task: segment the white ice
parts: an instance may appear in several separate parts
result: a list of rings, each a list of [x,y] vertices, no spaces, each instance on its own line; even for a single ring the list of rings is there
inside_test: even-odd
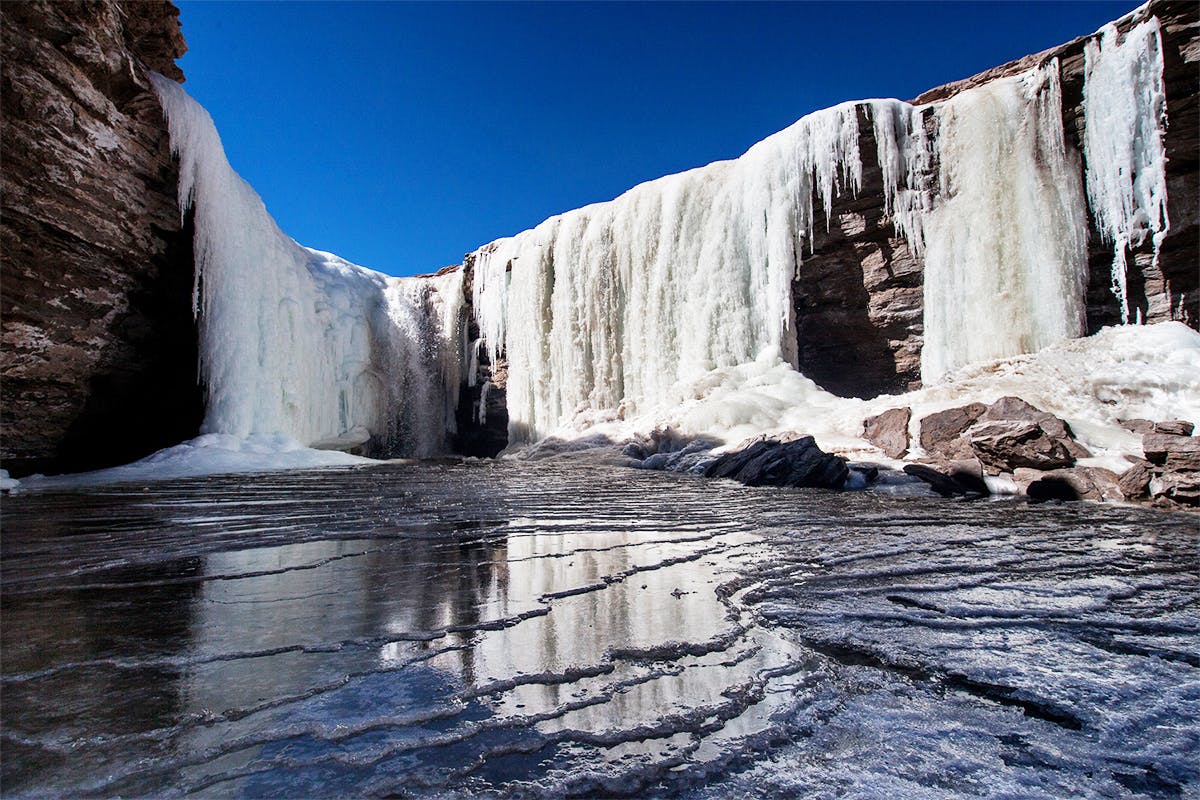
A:
[[[1152,241],[1155,261],[1169,227],[1166,181],[1166,158],[1163,140],[1167,114],[1159,20],[1154,16],[1121,35],[1113,23],[1102,28],[1097,37],[1087,42],[1085,50],[1084,147],[1087,163],[1087,195],[1101,235],[1113,244],[1112,287],[1121,305],[1122,322],[1129,322],[1129,305],[1127,291],[1127,250],[1141,246],[1148,235]]]
[[[431,455],[445,451],[446,427],[455,418],[444,411],[454,403],[461,370],[462,275],[397,279],[354,265],[332,254],[301,247],[280,230],[256,193],[231,169],[210,116],[176,83],[157,75],[151,75],[169,122],[172,147],[180,164],[179,205],[195,212],[196,283],[195,302],[200,334],[200,366],[207,397],[207,411],[201,432],[236,435],[281,434],[307,444],[352,438],[355,429],[366,429],[379,449],[390,454]]]

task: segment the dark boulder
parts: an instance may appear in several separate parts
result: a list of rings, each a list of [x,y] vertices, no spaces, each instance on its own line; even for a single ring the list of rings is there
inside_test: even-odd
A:
[[[821,451],[812,436],[786,437],[778,438],[759,438],[751,441],[741,449],[722,455],[706,467],[704,475],[715,478],[729,478],[751,486],[779,486],[841,489],[850,475],[846,460]]]
[[[933,491],[944,497],[986,497],[990,492],[981,476],[975,474],[967,467],[949,468],[945,472],[927,464],[908,464],[902,469],[905,473],[928,483]]]

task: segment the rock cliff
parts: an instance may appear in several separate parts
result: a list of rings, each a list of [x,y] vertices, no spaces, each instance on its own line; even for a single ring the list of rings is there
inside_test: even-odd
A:
[[[186,50],[174,7],[170,2],[46,3],[3,3],[0,81],[3,121],[2,291],[0,295],[0,412],[3,434],[0,458],[11,472],[79,470],[126,462],[196,434],[204,404],[196,379],[196,337],[191,305],[193,279],[190,231],[182,227],[176,199],[177,171],[172,162],[162,111],[145,75],[147,67],[180,81],[184,77],[173,61]]]

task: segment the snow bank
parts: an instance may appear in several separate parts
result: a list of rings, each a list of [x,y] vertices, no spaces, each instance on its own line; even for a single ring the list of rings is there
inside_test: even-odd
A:
[[[356,427],[369,430],[376,450],[389,454],[433,455],[444,451],[447,428],[455,418],[444,411],[454,403],[461,370],[462,276],[397,279],[354,265],[334,255],[301,247],[280,230],[254,190],[231,169],[209,114],[176,83],[152,73],[152,80],[168,119],[172,146],[180,163],[179,203],[195,215],[196,286],[194,300],[199,327],[201,377],[206,387],[207,411],[201,432],[245,436],[280,433],[307,444],[342,437]]]
[[[1119,471],[1128,463],[1117,459],[1123,453],[1140,455],[1140,439],[1118,425],[1123,418],[1186,419],[1200,426],[1200,334],[1177,321],[1153,325],[1107,327],[1094,336],[1058,342],[1034,354],[1011,357],[961,369],[939,384],[902,395],[886,395],[869,400],[835,397],[793,369],[775,353],[765,352],[754,362],[716,369],[693,381],[679,383],[661,406],[624,420],[583,412],[553,434],[559,438],[597,441],[622,441],[656,429],[672,428],[680,438],[710,438],[733,445],[753,435],[794,431],[814,435],[822,449],[856,459],[895,464],[861,437],[863,419],[889,409],[908,406],[913,409],[911,434],[915,443],[921,418],[933,412],[973,402],[989,403],[1013,394],[1069,422],[1078,438],[1106,465]]]
[[[32,476],[21,481],[21,489],[33,491],[82,487],[134,481],[166,480],[214,474],[261,472],[280,470],[370,464],[372,460],[333,450],[318,450],[305,447],[295,440],[281,434],[253,434],[244,438],[228,434],[205,434],[127,465],[90,472],[56,476]]]

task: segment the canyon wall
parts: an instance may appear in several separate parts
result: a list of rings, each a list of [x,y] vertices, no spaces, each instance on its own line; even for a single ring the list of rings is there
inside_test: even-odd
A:
[[[0,462],[16,475],[37,471],[75,471],[126,462],[195,435],[204,407],[197,381],[196,332],[191,306],[193,285],[191,233],[182,223],[176,199],[177,169],[171,158],[163,112],[145,73],[149,68],[181,82],[183,75],[173,61],[186,50],[174,6],[168,2],[87,3],[48,2],[0,4],[3,26],[0,79],[3,118],[0,301]]]

